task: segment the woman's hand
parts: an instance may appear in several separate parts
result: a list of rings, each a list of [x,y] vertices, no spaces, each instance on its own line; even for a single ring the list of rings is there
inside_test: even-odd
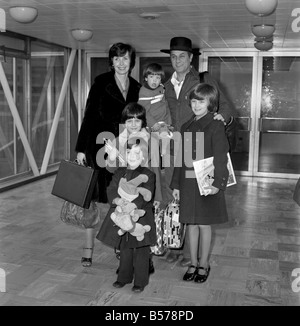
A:
[[[154,201],[153,204],[155,209],[158,209],[160,205],[160,201]]]
[[[86,157],[84,153],[80,152],[78,152],[77,155],[77,160],[80,165],[85,165],[86,163]]]
[[[174,189],[172,194],[174,198],[174,199],[179,201],[180,199],[180,190],[176,189]]]

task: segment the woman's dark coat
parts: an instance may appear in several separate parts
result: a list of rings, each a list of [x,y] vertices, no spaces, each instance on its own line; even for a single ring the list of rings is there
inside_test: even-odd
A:
[[[107,200],[106,189],[111,180],[111,174],[105,168],[103,164],[97,164],[96,155],[101,155],[97,158],[99,163],[99,157],[105,153],[98,153],[99,149],[104,146],[102,134],[100,135],[96,145],[96,140],[98,135],[103,132],[111,132],[116,138],[119,134],[119,125],[121,121],[121,114],[125,106],[129,103],[138,101],[139,91],[141,86],[136,80],[129,76],[129,88],[126,100],[123,97],[115,80],[115,73],[113,71],[97,76],[90,90],[86,105],[85,113],[78,137],[76,146],[75,148],[76,152],[81,152],[85,153],[88,165],[93,167],[99,169],[98,186],[98,194],[95,199],[106,204]]]
[[[156,228],[154,220],[153,203],[153,196],[155,188],[155,174],[149,169],[141,166],[134,170],[129,170],[125,167],[121,167],[117,169],[107,190],[108,199],[111,206],[106,216],[96,237],[97,239],[114,248],[118,248],[122,236],[126,238],[126,248],[135,248],[152,245],[156,244]],[[149,177],[147,183],[143,183],[139,186],[149,190],[152,194],[152,198],[149,202],[145,201],[142,195],[139,195],[132,203],[136,204],[138,209],[143,209],[146,211],[144,215],[139,218],[138,223],[145,225],[150,225],[151,229],[150,231],[145,233],[143,241],[139,241],[133,236],[127,232],[121,236],[117,234],[119,227],[113,224],[115,223],[110,219],[111,213],[115,211],[116,205],[112,203],[113,199],[121,196],[117,193],[120,179],[125,176],[128,181],[135,178],[141,174],[145,174]]]
[[[223,223],[228,221],[228,217],[227,212],[224,192],[226,188],[229,173],[227,167],[227,154],[229,147],[223,123],[213,119],[213,114],[209,112],[203,117],[198,120],[191,119],[181,127],[182,147],[183,158],[191,157],[194,160],[211,157],[214,157],[213,163],[215,168],[214,173],[214,181],[212,185],[220,189],[218,193],[214,195],[202,196],[200,194],[197,181],[194,172],[193,165],[187,166],[186,161],[178,160],[177,165],[174,169],[171,188],[180,190],[180,222],[190,224],[207,225]],[[204,132],[204,149],[201,140],[200,132]],[[194,177],[187,177],[187,172],[194,174]],[[197,138],[196,136],[197,131],[199,133]],[[197,151],[199,155],[199,157],[196,156]]]

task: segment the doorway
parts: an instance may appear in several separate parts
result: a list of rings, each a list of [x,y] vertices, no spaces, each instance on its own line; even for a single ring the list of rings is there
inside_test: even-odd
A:
[[[275,177],[296,178],[300,173],[300,57],[286,53],[277,54],[262,52],[245,53],[224,52],[212,53],[206,52],[201,70],[208,70],[217,81],[227,96],[237,116],[238,128],[236,136],[236,145],[231,155],[235,170],[241,175]]]

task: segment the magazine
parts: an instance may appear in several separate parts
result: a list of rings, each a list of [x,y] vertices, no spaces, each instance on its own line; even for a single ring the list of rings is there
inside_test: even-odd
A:
[[[195,172],[199,188],[200,194],[206,196],[210,194],[210,190],[206,187],[211,186],[214,180],[214,173],[213,156],[208,158],[196,161],[193,162]],[[227,166],[229,173],[228,181],[227,183],[227,187],[231,186],[236,184],[236,180],[231,160],[230,155],[231,154],[227,153],[228,161]]]

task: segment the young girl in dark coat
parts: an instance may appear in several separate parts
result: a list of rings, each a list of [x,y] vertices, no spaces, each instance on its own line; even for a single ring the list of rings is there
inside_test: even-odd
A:
[[[127,151],[126,155],[127,167],[119,167],[114,174],[111,182],[107,190],[108,199],[111,207],[105,218],[98,234],[96,238],[109,246],[120,249],[120,262],[117,281],[113,283],[113,287],[120,288],[134,281],[133,292],[142,292],[149,281],[149,269],[150,249],[156,242],[156,230],[153,211],[153,197],[155,189],[155,174],[147,167],[148,149],[148,144],[142,138],[138,138],[138,143],[135,138],[130,138],[127,143]],[[139,218],[138,223],[144,225],[148,225],[152,228],[144,234],[144,239],[140,241],[128,232],[120,236],[118,233],[119,227],[114,224],[111,218],[111,214],[115,211],[116,205],[112,202],[115,198],[120,197],[118,190],[120,179],[125,177],[128,182],[141,174],[145,174],[149,180],[139,185],[151,192],[151,200],[147,202],[141,194],[131,202],[137,206],[137,209],[141,209],[145,210],[145,214]]]
[[[194,281],[200,283],[205,282],[209,275],[210,269],[208,259],[211,242],[211,225],[227,222],[228,218],[224,193],[226,188],[228,178],[227,159],[227,153],[229,149],[228,141],[226,136],[223,122],[213,119],[214,115],[218,106],[218,92],[216,88],[207,84],[198,84],[192,90],[189,95],[190,105],[194,115],[191,119],[182,126],[181,130],[183,159],[192,154],[185,151],[192,150],[193,155],[192,160],[213,157],[214,171],[214,180],[210,188],[210,194],[206,196],[201,196],[193,168],[193,164],[186,164],[187,160],[182,159],[181,164],[177,164],[174,170],[171,186],[173,189],[173,194],[174,198],[180,199],[180,223],[187,223],[187,228],[190,244],[191,264],[182,279],[186,281]],[[201,135],[200,133],[204,133],[204,148],[202,148]],[[196,152],[201,153],[202,150],[202,157],[198,158],[194,157]],[[201,258],[198,263],[198,250]]]

